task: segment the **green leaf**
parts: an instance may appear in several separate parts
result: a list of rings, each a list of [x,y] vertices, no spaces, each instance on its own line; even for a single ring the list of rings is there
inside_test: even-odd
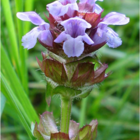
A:
[[[95,140],[97,136],[97,127],[98,123],[97,120],[92,120],[90,123],[90,124],[92,128],[91,127],[92,136],[92,140]]]
[[[3,9],[6,22],[7,26],[8,32],[9,37],[11,46],[9,47],[10,51],[10,56],[12,60],[13,65],[15,66],[18,72],[19,76],[21,76],[20,69],[20,61],[19,57],[18,48],[16,37],[16,34],[14,24],[12,17],[12,14],[10,6],[9,0],[2,0],[2,5]]]
[[[85,98],[89,95],[93,88],[93,86],[88,86],[90,87],[86,87],[80,88],[81,91],[83,91],[79,94],[74,97],[82,98]]]
[[[24,49],[24,48],[21,43],[22,38],[23,34],[23,21],[22,21],[16,17],[17,24],[18,34],[19,51],[20,56],[19,54],[19,56],[21,61],[20,70],[21,68],[21,78],[22,84],[26,92],[28,93],[28,78],[27,65],[26,61],[27,57],[26,58],[27,49]],[[23,11],[23,0],[15,0],[16,12],[16,13],[19,12]]]
[[[9,84],[9,86],[12,90],[14,92],[12,92],[17,99],[21,104],[29,118],[30,122],[31,124],[31,122],[36,120],[38,122],[39,120],[37,115],[28,97],[27,96],[27,95],[24,90],[21,83],[14,70],[12,64],[11,66],[10,60],[9,60],[7,55],[2,45],[0,47],[1,52],[1,56],[3,59],[3,61],[1,63],[2,67],[1,68],[2,73],[7,80]],[[3,92],[4,96],[6,93]]]
[[[0,117],[1,118],[3,110],[5,106],[6,99],[4,95],[3,95],[1,91],[0,95],[1,94],[0,102],[1,104]]]
[[[31,125],[33,135],[39,140],[50,140],[50,137],[51,133],[58,133],[57,127],[54,119],[53,114],[52,112],[46,112],[48,111],[44,112],[41,116],[40,114],[40,123],[38,124],[36,123]]]
[[[44,140],[44,139],[39,130],[38,131],[38,126],[36,122],[34,126],[33,135],[39,140]]]
[[[80,129],[79,136],[80,140],[90,140],[91,136],[91,126],[89,125],[88,125],[84,126],[84,127]]]
[[[17,112],[18,115],[20,120],[21,120],[21,122],[28,134],[31,140],[32,140],[32,134],[30,130],[30,122],[28,117],[24,109],[21,104],[17,98],[14,94],[12,90],[13,89],[11,89],[9,84],[1,72],[0,74],[1,75],[0,77],[1,79],[2,89],[4,88],[6,92],[4,93],[7,99],[13,107]],[[2,91],[3,93],[3,90]]]

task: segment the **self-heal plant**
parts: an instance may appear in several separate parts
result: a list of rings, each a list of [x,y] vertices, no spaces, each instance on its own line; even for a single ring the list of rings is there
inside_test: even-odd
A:
[[[110,75],[105,73],[108,66],[107,64],[102,64],[98,58],[95,52],[106,44],[111,48],[115,48],[121,45],[122,42],[117,33],[110,28],[109,25],[124,25],[128,23],[129,19],[123,14],[115,12],[111,12],[102,18],[101,15],[103,10],[100,6],[96,4],[96,0],[81,0],[78,4],[76,0],[59,0],[54,2],[47,5],[46,8],[49,13],[49,17],[46,16],[50,23],[46,23],[37,13],[33,12],[18,12],[17,15],[18,18],[24,21],[29,21],[38,26],[34,28],[29,32],[23,36],[22,40],[22,44],[25,48],[29,49],[33,48],[38,40],[47,50],[47,54],[42,53],[43,60],[41,61],[37,59],[40,68],[44,74],[46,78],[47,84],[46,90],[47,104],[50,105],[51,101],[51,96],[58,94],[61,96],[61,122],[60,131],[57,127],[53,117],[52,113],[48,112],[43,113],[40,117],[40,123],[32,124],[32,132],[35,137],[39,140],[55,140],[59,139],[64,140],[95,140],[97,133],[97,120],[93,120],[90,124],[83,127],[84,128],[79,129],[79,124],[73,121],[70,121],[71,111],[72,102],[74,98],[83,98],[87,97],[93,88],[96,83],[100,83]]]

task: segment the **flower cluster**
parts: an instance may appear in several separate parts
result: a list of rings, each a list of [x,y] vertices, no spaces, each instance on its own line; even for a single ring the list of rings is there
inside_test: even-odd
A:
[[[30,49],[34,47],[38,39],[40,43],[50,51],[56,54],[65,58],[78,57],[84,56],[93,52],[97,50],[106,44],[111,48],[115,48],[121,45],[122,43],[121,39],[119,38],[117,33],[112,30],[108,25],[123,25],[128,23],[129,19],[123,14],[115,12],[108,13],[103,19],[101,16],[103,9],[98,5],[96,3],[97,0],[80,0],[79,4],[76,0],[58,0],[54,2],[47,5],[47,9],[49,13],[49,17],[47,17],[50,23],[50,24],[46,23],[36,12],[18,12],[17,15],[18,18],[24,21],[29,21],[38,26],[34,28],[29,32],[22,38],[22,44],[25,48]],[[99,0],[102,1],[104,0]]]

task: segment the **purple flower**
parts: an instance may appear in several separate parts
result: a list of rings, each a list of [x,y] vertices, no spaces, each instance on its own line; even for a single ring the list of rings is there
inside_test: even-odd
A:
[[[56,1],[52,3],[47,5],[47,8],[50,14],[52,14],[54,16],[62,16],[66,14],[67,13],[70,17],[75,10],[77,11],[78,10],[78,6],[76,2],[78,0],[59,0],[57,1]]]
[[[63,49],[65,53],[68,57],[76,57],[74,56],[78,57],[83,53],[84,49],[84,45],[83,41],[87,43],[89,45],[93,44],[94,43],[91,39],[85,32],[86,28],[91,28],[91,25],[89,23],[82,19],[78,17],[73,17],[75,18],[71,18],[60,23],[64,26],[65,31],[64,31],[54,40],[56,43],[60,43],[64,41],[63,45]]]
[[[117,33],[112,30],[112,29],[107,26],[110,25],[124,25],[128,23],[129,22],[129,18],[128,18],[123,14],[115,12],[112,12],[110,13],[103,18],[102,23],[101,21],[98,25],[97,33],[96,38],[97,36],[102,38],[102,40],[106,40],[108,46],[114,48],[115,48],[121,45],[122,43],[121,39],[119,38]],[[93,39],[94,41],[94,38]]]
[[[52,46],[53,40],[53,38],[49,29],[50,25],[47,23],[42,19],[41,18],[36,12],[30,11],[32,12],[18,12],[17,15],[18,18],[24,21],[29,21],[36,25],[40,25],[36,27],[32,29],[32,30],[22,37],[22,44],[24,47],[25,48],[30,49],[34,47],[37,42],[37,38],[43,42],[45,44],[49,46]]]
[[[98,14],[102,12],[103,10],[99,5],[95,3],[97,0],[80,0],[79,7],[80,11],[83,12],[94,12]],[[100,0],[98,1],[102,1],[104,0]]]

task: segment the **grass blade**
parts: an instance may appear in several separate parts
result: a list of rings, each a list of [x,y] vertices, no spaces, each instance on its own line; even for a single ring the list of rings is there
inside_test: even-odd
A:
[[[21,19],[16,18],[17,22],[18,36],[19,36],[18,40],[19,46],[19,51],[21,63],[21,78],[22,84],[27,94],[28,92],[28,75],[27,68],[26,59],[25,57],[27,49],[26,51],[22,45],[21,46],[21,41],[23,34],[23,21],[19,20]],[[15,0],[16,9],[16,13],[18,12],[22,12],[23,10],[23,0]]]
[[[13,107],[14,108],[16,109],[17,113],[18,114],[22,124],[27,132],[31,140],[32,140],[32,135],[29,125],[26,120],[28,117],[27,116],[25,111],[24,110],[24,109],[17,98],[14,94],[11,88],[10,87],[10,86],[5,78],[2,73],[0,73],[1,77],[0,78],[1,78],[2,88],[3,86],[6,91],[5,93],[4,91],[4,93],[8,100],[11,104]],[[25,118],[26,115],[26,119]]]
[[[0,50],[1,48],[1,57],[2,57],[4,61],[2,61],[2,65],[1,63],[2,67],[1,70],[4,75],[6,79],[8,79],[9,84],[10,82],[10,86],[12,89],[14,94],[22,105],[24,109],[26,112],[26,113],[30,119],[30,121],[36,121],[34,120],[38,121],[39,120],[37,115],[30,101],[21,84],[21,83],[18,78],[11,64],[9,59],[8,58],[2,45],[1,44]]]
[[[10,55],[13,65],[15,66],[18,73],[21,78],[20,69],[20,61],[19,57],[18,48],[16,37],[15,29],[14,27],[14,23],[12,18],[12,14],[11,12],[9,0],[2,0],[2,5],[4,13],[7,26],[9,37],[11,46],[10,47]]]
[[[0,100],[1,104],[0,117],[1,118],[2,113],[5,106],[6,99],[4,95],[1,93],[1,97]]]

